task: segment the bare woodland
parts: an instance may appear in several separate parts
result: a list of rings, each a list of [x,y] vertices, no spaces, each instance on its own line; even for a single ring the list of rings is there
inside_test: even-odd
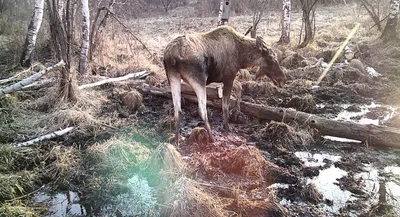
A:
[[[51,216],[57,213],[65,216],[395,216],[399,213],[400,154],[400,61],[399,0],[242,0],[5,0],[0,0],[0,216]]]

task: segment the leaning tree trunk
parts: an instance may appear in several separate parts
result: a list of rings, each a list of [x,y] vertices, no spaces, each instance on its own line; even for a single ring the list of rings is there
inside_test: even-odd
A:
[[[36,38],[42,22],[44,5],[44,0],[36,0],[35,5],[35,10],[32,19],[28,28],[28,32],[26,38],[24,47],[22,55],[20,60],[20,64],[24,67],[29,67],[31,64],[34,53],[36,42]]]
[[[291,1],[289,0],[283,0],[283,4],[282,19],[281,26],[282,24],[282,30],[281,37],[279,42],[286,44],[290,42],[290,33],[291,15],[290,17],[291,9]]]
[[[79,71],[81,74],[85,74],[87,72],[88,62],[89,42],[90,42],[89,38],[90,32],[90,16],[89,9],[88,0],[82,0],[82,14],[83,18],[82,25],[82,39],[81,54],[80,58]]]
[[[392,40],[398,37],[397,32],[397,25],[398,21],[400,0],[391,0],[390,3],[390,11],[386,25],[381,37],[385,40]]]

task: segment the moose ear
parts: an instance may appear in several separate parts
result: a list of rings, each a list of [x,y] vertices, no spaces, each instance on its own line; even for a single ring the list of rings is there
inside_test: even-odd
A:
[[[261,36],[257,36],[256,39],[256,45],[260,50],[264,52],[269,53],[269,51],[266,44],[264,40]]]

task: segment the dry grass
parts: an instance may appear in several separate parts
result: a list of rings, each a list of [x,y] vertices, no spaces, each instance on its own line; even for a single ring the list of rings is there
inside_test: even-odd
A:
[[[104,115],[102,109],[109,101],[107,91],[88,90],[80,91],[80,96],[78,101],[75,105],[54,103],[55,101],[54,95],[50,94],[32,101],[17,102],[7,109],[12,118],[6,116],[5,124],[0,125],[0,136],[5,139],[5,142],[20,142],[62,129],[73,126],[75,127],[75,133],[86,135],[98,135],[103,133],[107,130],[109,130],[109,126],[114,126],[123,125],[125,120],[118,118],[118,111]],[[50,91],[50,93],[55,93],[55,91]]]
[[[5,217],[18,217],[22,216],[27,217],[31,217],[42,216],[46,211],[46,209],[41,207],[32,207],[28,206],[21,201],[17,200],[15,200],[10,202],[4,203],[0,205],[0,216]]]
[[[142,94],[135,90],[130,90],[132,91],[127,92],[122,96],[123,102],[123,104],[131,114],[137,111],[142,105],[143,98]]]
[[[67,190],[71,187],[73,182],[77,182],[84,172],[82,167],[83,163],[82,157],[80,151],[73,147],[56,146],[52,148],[49,154],[49,159],[52,163],[47,166],[47,173],[53,181],[55,186],[57,186],[57,189],[63,189]]]
[[[147,160],[150,156],[151,151],[146,147],[139,143],[126,141],[123,137],[115,137],[103,143],[96,143],[90,147],[87,151],[86,159],[87,163],[91,170],[103,173],[112,172],[125,172],[129,170]]]
[[[309,113],[313,113],[316,108],[316,102],[314,101],[314,97],[310,94],[304,94],[306,95],[298,96],[296,95],[291,98],[287,102],[283,102],[283,106],[286,107],[294,108],[297,110]],[[307,81],[306,85],[308,83]]]
[[[0,173],[6,173],[12,171],[17,171],[27,169],[34,167],[40,167],[40,162],[43,155],[42,151],[38,149],[32,148],[20,148],[16,149],[10,146],[6,145],[0,145]]]
[[[0,177],[0,201],[3,201],[13,199],[19,196],[23,195],[32,191],[36,188],[39,176],[38,174],[30,171],[22,170],[23,171],[9,173],[7,174],[2,174]]]
[[[320,204],[323,200],[323,194],[317,190],[315,185],[313,184],[307,184],[301,192],[301,196],[306,200],[314,204]]]
[[[210,216],[217,217],[225,216],[228,214],[223,210],[220,199],[214,195],[211,195],[205,192],[201,188],[196,182],[188,178],[182,177],[175,182],[173,186],[169,191],[169,195],[173,195],[166,202],[167,206],[161,216],[177,217],[196,216]]]
[[[252,81],[248,81],[246,82],[242,82],[243,93],[254,97],[259,96],[268,97],[272,96],[276,93],[278,92],[278,88],[276,86],[269,82],[262,82]]]
[[[310,129],[306,129],[302,128],[289,126],[288,124],[281,122],[277,122],[273,121],[264,128],[257,133],[257,136],[263,138],[268,141],[272,142],[275,145],[283,147],[289,150],[294,151],[299,148],[301,148],[309,146],[315,142],[316,133]]]

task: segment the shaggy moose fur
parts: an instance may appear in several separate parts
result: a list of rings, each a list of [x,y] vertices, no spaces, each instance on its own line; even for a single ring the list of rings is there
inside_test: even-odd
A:
[[[177,145],[180,128],[181,112],[181,79],[190,85],[196,93],[198,99],[199,113],[211,138],[213,138],[207,116],[206,105],[206,85],[212,82],[221,82],[224,84],[223,89],[222,110],[223,108],[223,125],[224,129],[229,130],[228,119],[229,99],[234,80],[238,71],[245,68],[258,66],[259,70],[256,74],[256,78],[267,75],[272,80],[275,85],[281,86],[286,82],[286,77],[279,64],[275,53],[269,48],[267,48],[265,41],[260,37],[253,39],[244,36],[228,26],[221,26],[210,32],[186,35],[178,37],[168,44],[164,53],[164,65],[171,89],[174,107],[174,111],[176,130],[175,138]]]

